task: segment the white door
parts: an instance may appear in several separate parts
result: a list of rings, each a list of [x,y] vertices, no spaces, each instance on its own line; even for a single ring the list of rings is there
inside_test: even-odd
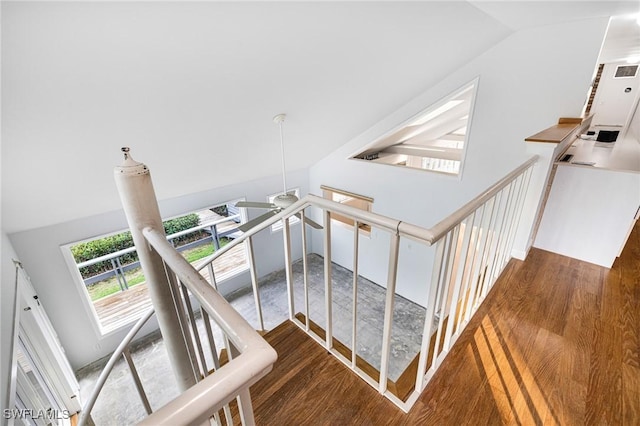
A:
[[[24,270],[18,266],[17,272],[16,334],[14,340],[12,371],[13,389],[10,423],[32,425],[69,425],[69,417],[80,410],[79,386],[54,330]]]
[[[22,329],[19,334],[16,355],[17,364],[16,373],[16,391],[14,413],[15,424],[42,425],[63,425],[68,423],[71,413],[61,405],[60,399],[56,397],[55,392],[46,380],[32,349]]]

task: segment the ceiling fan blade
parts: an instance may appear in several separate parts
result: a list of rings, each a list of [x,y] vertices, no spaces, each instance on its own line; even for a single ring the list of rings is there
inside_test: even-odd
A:
[[[322,225],[321,225],[314,221],[310,219],[305,217],[305,223],[315,229],[321,230],[323,229]]]
[[[276,210],[272,210],[257,217],[237,227],[240,231],[245,232],[256,226],[278,213],[278,211]]]
[[[305,216],[304,222],[315,229],[319,229],[320,230],[324,228],[321,225],[314,221],[306,217]],[[295,217],[301,218],[301,216],[299,213],[294,215],[297,216]]]
[[[240,201],[235,204],[236,207],[253,208],[267,208],[271,209],[276,208],[278,207],[271,203],[258,202],[244,201]]]

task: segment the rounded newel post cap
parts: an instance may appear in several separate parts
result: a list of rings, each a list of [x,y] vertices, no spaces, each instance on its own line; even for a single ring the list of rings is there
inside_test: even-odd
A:
[[[114,171],[117,174],[143,174],[148,173],[148,169],[145,165],[134,160],[131,155],[129,147],[122,147],[121,150],[124,156],[124,160],[121,165],[116,167]]]

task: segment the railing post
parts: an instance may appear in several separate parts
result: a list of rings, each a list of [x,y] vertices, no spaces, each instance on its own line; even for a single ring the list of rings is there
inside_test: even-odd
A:
[[[146,394],[142,385],[142,383],[132,358],[130,351],[128,347],[123,350],[122,354],[127,363],[133,378],[135,385],[143,404],[146,411],[148,415],[152,414],[152,409]]]
[[[436,310],[437,293],[440,287],[441,280],[441,276],[446,236],[436,242],[436,251],[433,264],[432,275],[428,290],[426,301],[426,305],[425,320],[418,364],[415,391],[422,392],[424,385],[424,380],[427,369],[428,356],[431,343],[431,339],[433,332],[433,327]],[[435,358],[437,354],[435,352],[436,348],[434,343],[434,353],[431,357]]]
[[[142,229],[149,226],[159,231],[164,232],[161,218],[149,170],[144,164],[136,162],[130,157],[128,148],[123,148],[125,160],[121,166],[114,168],[115,179],[133,239],[145,277],[152,303],[155,308],[159,326],[179,389],[183,391],[196,384],[193,367],[183,336],[177,311],[173,301],[172,292],[162,258],[150,247],[142,233]]]
[[[217,229],[217,224],[215,224],[210,227],[212,240],[213,245],[215,250],[219,250],[220,248],[220,244],[219,235]]]
[[[492,257],[493,246],[496,239],[496,228],[497,228],[500,216],[499,211],[502,200],[502,191],[495,194],[492,199],[491,215],[488,227],[487,228],[487,238],[485,242],[484,252],[480,266],[480,280],[478,288],[476,292],[475,303],[481,302],[486,294],[485,290],[489,284],[489,279]]]
[[[379,391],[382,395],[387,389],[387,381],[389,365],[389,360],[393,319],[397,274],[400,236],[397,233],[391,236],[387,285],[384,317],[382,346]]]
[[[108,377],[120,356],[125,350],[135,336],[154,313],[154,309],[152,307],[142,316],[130,330],[111,356],[96,382],[94,389],[89,395],[83,407],[78,420],[78,426],[94,425],[93,421],[91,418],[90,414],[103,387]]]
[[[117,257],[115,258],[118,269],[119,272],[123,282],[124,288],[125,290],[129,289],[128,283],[126,279],[125,272],[123,268],[119,257]]]
[[[452,337],[458,330],[458,325],[456,322],[458,305],[465,267],[467,260],[467,252],[469,245],[472,232],[472,226],[475,215],[475,211],[471,217],[471,221],[468,217],[460,224],[461,228],[458,237],[459,238],[454,256],[451,284],[453,286],[449,309],[447,325],[443,346],[443,351],[448,352],[453,344]],[[465,228],[462,229],[463,223]]]
[[[303,286],[305,313],[305,330],[308,332],[310,328],[309,307],[309,299],[308,276],[307,246],[306,228],[305,223],[305,215],[304,209],[300,211],[300,219],[302,224],[301,229],[301,235],[303,272]]]
[[[508,248],[509,260],[512,256],[512,252],[513,246],[518,229],[523,208],[525,199],[527,195],[529,189],[529,185],[533,168],[531,165],[528,169],[523,172],[522,177],[522,183],[517,201],[514,222],[513,230],[510,234],[509,239],[507,243]]]
[[[125,289],[120,276],[120,272],[116,264],[114,259],[112,259],[110,260],[113,268],[114,274],[118,282],[120,289],[120,291],[125,291]]]
[[[473,265],[470,272],[470,280],[471,280],[468,292],[468,296],[466,300],[465,315],[463,320],[465,323],[469,321],[474,310],[478,284],[482,276],[482,266],[481,266],[484,256],[484,249],[486,245],[490,220],[492,215],[492,210],[487,215],[487,208],[489,201],[487,201],[479,208],[482,208],[482,213],[477,228],[477,239],[473,261]]]
[[[451,283],[455,281],[456,253],[458,245],[460,226],[459,224],[445,235],[447,247],[444,262],[444,269],[442,272],[442,282],[441,287],[438,292],[436,307],[438,316],[438,324],[431,366],[437,368],[439,354],[442,347],[441,343],[443,335],[446,331],[445,327],[450,320],[446,314],[447,306],[451,289]]]
[[[237,399],[238,405],[238,409],[242,425],[256,425],[255,421],[250,393],[249,388],[245,388],[240,391]]]
[[[256,313],[260,330],[265,330],[260,297],[259,286],[255,262],[254,252],[253,248],[252,237],[249,237],[246,241],[246,251],[248,258],[249,268],[253,292],[255,306],[256,308]]]
[[[331,253],[331,218],[329,210],[324,210],[324,269],[325,291],[325,311],[326,321],[325,326],[326,336],[326,347],[329,351],[333,346],[332,315],[332,276]]]
[[[289,218],[283,218],[283,236],[284,244],[285,266],[286,279],[287,285],[288,303],[289,319],[293,321],[295,313],[293,280],[292,261],[292,253]]]
[[[352,368],[355,369],[357,365],[357,344],[356,346],[357,338],[357,312],[358,290],[358,273],[359,275],[358,266],[359,244],[359,222],[354,219],[354,230],[353,228],[354,237],[353,246],[354,244],[353,263],[353,267],[352,271],[353,276],[352,287],[352,330]]]
[[[207,367],[201,340],[197,326],[195,315],[191,302],[189,292],[186,286],[176,276],[175,280],[178,286],[181,290],[185,305],[182,310],[186,307],[185,315],[190,322],[192,331],[191,332],[194,342],[189,342],[192,344],[188,346],[189,350],[193,357],[191,357],[193,365],[200,365],[200,370],[201,377],[206,377],[208,374],[208,367]],[[189,326],[186,322],[183,326],[184,329],[188,330]],[[193,347],[193,343],[195,343],[195,348]]]
[[[500,212],[500,222],[496,237],[495,249],[492,253],[491,265],[489,271],[489,278],[488,285],[485,287],[483,297],[484,298],[493,285],[496,279],[494,275],[497,271],[501,271],[501,265],[499,265],[499,260],[501,257],[504,238],[503,232],[507,221],[507,216],[511,204],[513,187],[511,183],[507,187],[503,188],[502,192],[508,189],[506,199],[504,202],[504,210]]]

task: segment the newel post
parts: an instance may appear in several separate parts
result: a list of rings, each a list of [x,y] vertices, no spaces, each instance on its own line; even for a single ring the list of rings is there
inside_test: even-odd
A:
[[[141,231],[146,227],[152,227],[158,230],[164,230],[149,170],[146,165],[134,161],[129,154],[129,148],[122,148],[124,155],[124,162],[114,170],[115,179],[125,213],[144,274],[152,303],[155,309],[159,325],[178,386],[181,391],[188,389],[196,383],[194,371],[180,325],[178,314],[175,307],[170,286],[161,257],[149,246]]]

